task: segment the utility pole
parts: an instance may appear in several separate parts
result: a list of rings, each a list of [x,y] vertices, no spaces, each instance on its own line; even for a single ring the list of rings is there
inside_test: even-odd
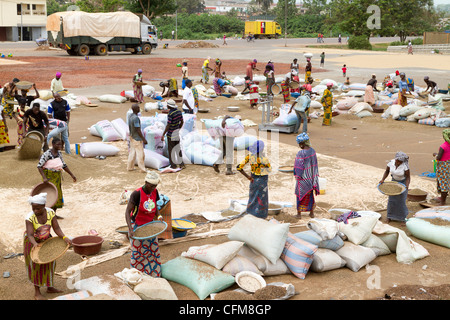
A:
[[[177,33],[177,7],[176,10],[176,22],[175,35],[175,39],[178,40]],[[176,7],[177,5],[177,0],[176,2]]]
[[[288,0],[284,0],[285,2],[285,47],[287,47],[287,4]]]
[[[22,2],[20,3],[21,9],[21,33],[20,40],[22,43],[23,39],[23,4]]]

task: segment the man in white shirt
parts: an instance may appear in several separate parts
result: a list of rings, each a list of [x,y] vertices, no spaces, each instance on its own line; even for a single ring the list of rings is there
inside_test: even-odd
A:
[[[185,82],[186,87],[184,88],[183,92],[183,96],[182,107],[184,112],[187,113],[191,114],[195,114],[197,113],[197,109],[195,106],[195,102],[193,94],[191,89],[192,85],[192,81],[188,78]]]

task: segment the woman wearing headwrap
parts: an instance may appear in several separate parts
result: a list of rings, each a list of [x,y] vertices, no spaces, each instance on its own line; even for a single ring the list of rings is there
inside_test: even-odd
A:
[[[307,82],[309,77],[311,77],[312,68],[311,59],[309,58],[306,59],[307,62],[305,68],[305,82]]]
[[[218,57],[215,61],[215,66],[213,72],[210,74],[213,75],[214,73],[214,77],[217,78],[221,78],[221,70],[222,62]]]
[[[10,143],[9,135],[8,133],[8,129],[6,121],[6,112],[5,114],[4,109],[1,105],[0,107],[0,152],[4,152],[3,151],[4,146]]]
[[[281,89],[281,93],[283,96],[283,101],[285,104],[289,102],[290,100],[290,82],[292,81],[293,75],[292,71],[291,71],[287,73],[284,78],[281,82],[280,85]]]
[[[51,231],[52,227],[58,237],[62,238],[70,245],[71,241],[62,231],[57,221],[55,212],[52,209],[45,207],[47,195],[46,193],[41,193],[29,198],[29,202],[31,206],[32,210],[26,217],[25,223],[26,225],[26,231],[24,232],[23,243],[25,263],[29,281],[34,285],[35,291],[34,298],[37,300],[45,300],[44,296],[40,292],[40,287],[47,287],[47,293],[60,293],[61,291],[56,289],[53,282],[56,263],[55,261],[45,264],[37,264],[33,262],[30,255],[33,247],[38,247],[44,241],[51,237]]]
[[[297,218],[301,219],[301,212],[310,212],[309,217],[314,218],[314,210],[316,206],[314,196],[314,192],[317,196],[320,192],[319,181],[318,163],[315,150],[311,147],[309,137],[306,133],[302,133],[297,136],[296,140],[301,149],[297,154],[294,165],[294,174],[296,182],[295,192],[297,199]]]
[[[257,62],[257,61],[255,58],[253,61],[249,62],[246,68],[246,76],[250,78],[249,79],[253,81],[253,70],[259,71],[260,70],[256,68]]]
[[[72,178],[74,183],[78,180],[76,178],[62,158],[61,150],[63,149],[62,140],[55,136],[52,140],[52,148],[49,149],[42,154],[37,166],[38,170],[41,175],[44,182],[51,182],[57,187],[58,191],[58,199],[56,203],[52,208],[56,213],[57,208],[62,208],[64,204],[64,199],[62,189],[62,170],[66,171]],[[58,218],[62,217],[56,216]]]
[[[333,83],[329,82],[328,84],[327,82],[327,87],[324,91],[321,100],[322,105],[324,110],[323,121],[322,125],[325,126],[330,126],[332,121],[332,114],[333,96],[331,92],[331,89],[333,85]]]
[[[450,186],[450,129],[443,129],[443,135],[444,141],[439,148],[439,152],[432,155],[436,157],[437,162],[436,167],[437,189],[441,196],[435,199],[441,205],[445,205],[448,193]]]
[[[142,85],[141,84],[139,84],[143,82],[142,73],[142,69],[138,69],[138,70],[137,74],[135,74],[132,81],[133,85],[134,97],[138,103],[142,103],[144,102],[144,98],[142,89]]]
[[[128,228],[128,233],[132,250],[130,266],[153,277],[160,277],[161,273],[161,260],[158,239],[157,237],[143,240],[134,239],[134,233],[137,227],[144,225],[155,220],[166,221],[160,213],[157,202],[160,198],[159,192],[156,188],[161,181],[160,175],[154,171],[149,171],[146,176],[144,185],[131,193],[125,213],[125,218]],[[171,224],[168,223],[168,230],[171,231]],[[170,216],[167,220],[172,221]]]
[[[243,92],[242,90],[242,94],[246,93],[247,88],[248,89],[250,96],[249,102],[250,104],[250,108],[252,108],[252,109],[256,107],[259,100],[259,87],[247,76],[245,76],[245,86]]]
[[[408,191],[410,183],[410,178],[409,157],[405,153],[400,151],[396,153],[395,158],[391,160],[388,164],[382,178],[379,183],[383,183],[390,173],[393,181],[400,182],[406,186],[406,190],[402,194],[394,196],[389,196],[388,200],[387,213],[387,218],[386,220],[388,223],[392,220],[404,222],[409,212],[406,203]]]
[[[408,82],[407,84],[405,73],[402,72],[398,75],[400,75],[400,79],[398,83],[399,90],[398,95],[398,104],[399,104],[403,107],[407,105],[407,97],[405,96],[407,91],[409,91],[408,88]]]
[[[57,72],[54,79],[52,79],[51,84],[51,89],[53,96],[54,96],[61,91],[65,91],[65,89],[62,83],[61,76],[62,76],[61,72]]]
[[[212,58],[208,57],[206,58],[208,59],[204,60],[202,67],[202,77],[200,81],[202,83],[203,83],[207,84],[209,80],[209,71],[213,71],[213,69],[209,67],[210,59]]]
[[[2,93],[1,106],[2,104],[4,114],[10,118],[11,120],[14,116],[16,118],[13,101],[18,93],[18,88],[16,87],[16,83],[18,83],[20,79],[15,78],[11,81],[4,85]]]
[[[257,217],[265,219],[268,214],[269,203],[268,192],[268,176],[271,171],[271,166],[269,161],[264,154],[264,145],[263,141],[259,140],[247,149],[251,152],[244,159],[237,167],[237,171],[244,175],[250,181],[249,194],[249,198],[246,212]],[[250,163],[251,169],[251,175],[249,176],[243,169],[247,163]]]

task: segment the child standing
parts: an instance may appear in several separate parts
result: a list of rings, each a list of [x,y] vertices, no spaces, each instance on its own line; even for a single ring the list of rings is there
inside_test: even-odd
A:
[[[347,69],[346,65],[344,64],[342,69],[343,75],[343,77],[346,77],[346,73]]]

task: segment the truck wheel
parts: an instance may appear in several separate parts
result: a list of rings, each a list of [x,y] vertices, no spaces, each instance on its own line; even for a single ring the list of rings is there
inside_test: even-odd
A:
[[[100,44],[95,47],[95,54],[100,56],[104,56],[107,55],[108,51],[107,46],[104,44]]]
[[[152,49],[150,44],[144,44],[142,47],[142,53],[146,55],[150,54]]]
[[[78,49],[78,55],[82,56],[86,56],[89,55],[90,51],[90,49],[88,45],[84,44],[82,44]]]

